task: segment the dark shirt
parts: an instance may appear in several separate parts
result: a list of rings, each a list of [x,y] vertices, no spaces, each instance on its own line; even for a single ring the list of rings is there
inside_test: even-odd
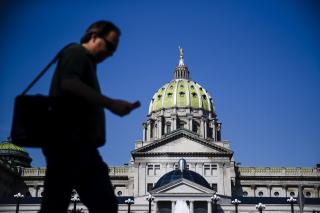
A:
[[[75,79],[80,81],[99,93],[101,93],[99,84],[96,73],[96,64],[94,61],[92,56],[82,45],[74,44],[65,49],[57,65],[51,84],[49,95],[61,97],[69,101],[64,108],[67,109],[64,113],[61,124],[62,126],[59,131],[62,131],[62,140],[66,141],[69,145],[90,146],[92,145],[96,147],[103,145],[105,142],[105,116],[103,107],[97,105],[91,104],[82,98],[75,95],[67,91],[62,90],[61,85],[61,81],[64,79]],[[70,102],[72,102],[71,107],[70,106]]]

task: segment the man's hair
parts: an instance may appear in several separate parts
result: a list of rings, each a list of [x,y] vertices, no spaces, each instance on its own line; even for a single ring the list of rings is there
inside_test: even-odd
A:
[[[101,20],[91,24],[82,37],[80,41],[83,45],[83,43],[87,43],[91,38],[93,34],[95,34],[99,36],[106,36],[109,32],[114,31],[120,36],[121,34],[121,32],[119,28],[111,22],[102,20]]]

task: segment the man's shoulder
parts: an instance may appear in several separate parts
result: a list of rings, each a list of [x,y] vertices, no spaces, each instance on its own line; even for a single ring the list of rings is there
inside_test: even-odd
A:
[[[76,43],[72,44],[65,48],[65,50],[63,52],[63,56],[71,56],[84,57],[88,57],[88,52],[81,44],[77,44]]]

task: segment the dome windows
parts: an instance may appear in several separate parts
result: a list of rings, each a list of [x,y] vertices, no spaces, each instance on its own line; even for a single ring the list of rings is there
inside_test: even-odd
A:
[[[213,104],[209,94],[207,93],[205,89],[198,84],[193,81],[185,79],[176,79],[164,85],[157,91],[153,97],[153,99],[150,103],[149,114],[156,112],[163,109],[182,108],[186,109],[187,108],[205,110],[203,111],[213,112],[215,108],[212,108]]]

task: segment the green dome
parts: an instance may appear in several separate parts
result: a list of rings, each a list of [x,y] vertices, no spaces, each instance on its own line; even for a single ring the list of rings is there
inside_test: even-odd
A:
[[[25,152],[25,150],[23,148],[16,145],[12,143],[8,142],[3,142],[5,143],[0,143],[0,150],[5,150],[18,151]]]
[[[160,88],[154,95],[150,103],[149,108],[149,114],[158,111],[162,109],[179,108],[187,108],[200,109],[214,113],[214,106],[212,102],[212,99],[205,89],[197,83],[190,80],[191,79],[185,79],[180,78],[170,81],[172,82],[167,83]]]
[[[11,165],[15,167],[17,166],[26,167],[30,167],[32,159],[29,156],[29,155],[23,148],[12,143],[10,139],[8,139],[0,143],[0,159],[1,159],[7,162]]]

